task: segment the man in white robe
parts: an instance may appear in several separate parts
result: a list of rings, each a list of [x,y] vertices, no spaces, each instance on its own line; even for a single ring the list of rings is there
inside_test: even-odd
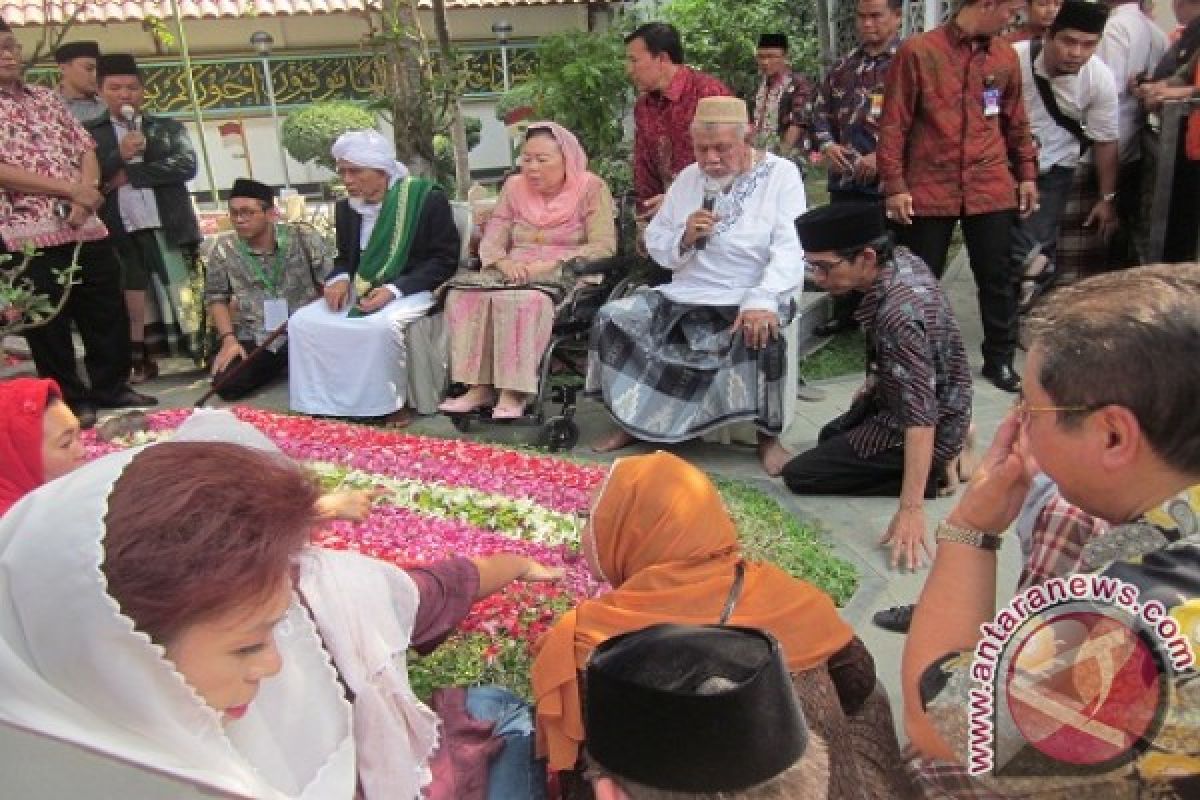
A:
[[[289,321],[289,389],[291,409],[302,413],[346,417],[381,417],[388,426],[402,427],[410,422],[413,414],[406,406],[407,382],[405,328],[412,321],[426,314],[434,305],[433,291],[450,277],[456,269],[461,241],[446,194],[429,181],[409,176],[406,168],[396,160],[393,144],[375,130],[345,132],[331,149],[349,197],[338,202],[335,209],[337,252],[332,273],[325,284],[324,297],[296,312]]]
[[[592,329],[587,389],[601,398],[619,428],[592,445],[599,452],[617,449],[634,441],[679,442],[736,422],[753,422],[763,442],[773,441],[790,421],[791,400],[796,396],[796,357],[781,334],[796,314],[795,300],[802,283],[805,264],[793,221],[807,209],[803,183],[795,163],[750,147],[746,104],[737,98],[705,98],[700,101],[691,130],[697,161],[678,174],[644,237],[650,257],[673,274],[669,283],[605,305]]]

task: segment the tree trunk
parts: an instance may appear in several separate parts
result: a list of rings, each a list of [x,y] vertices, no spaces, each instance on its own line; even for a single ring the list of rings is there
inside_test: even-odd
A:
[[[432,176],[434,171],[433,118],[430,99],[426,90],[427,85],[423,38],[420,33],[417,17],[416,0],[384,0],[382,5],[383,37],[383,54],[387,64],[390,89],[395,143],[398,157],[414,175]]]
[[[455,197],[460,200],[464,200],[470,185],[469,152],[466,130],[462,112],[461,96],[457,89],[457,80],[454,80],[455,88],[453,99],[449,105],[450,119],[450,130],[454,154],[455,180]],[[457,77],[457,65],[452,51],[445,4],[445,0],[432,0],[436,31],[443,69]]]

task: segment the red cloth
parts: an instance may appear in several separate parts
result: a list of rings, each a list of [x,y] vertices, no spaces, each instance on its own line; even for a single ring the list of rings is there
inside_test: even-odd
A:
[[[0,516],[26,494],[44,483],[42,458],[43,414],[50,399],[61,397],[59,387],[53,380],[23,378],[0,383]]]
[[[996,36],[985,40],[967,36],[952,21],[931,31],[911,37],[900,45],[886,80],[877,159],[885,196],[910,192],[917,216],[954,217],[1014,209],[1017,204],[1016,184],[1010,162],[1015,164],[1016,180],[1035,181],[1037,177],[1036,154],[1023,102],[1019,61],[1011,45]],[[984,88],[999,90],[999,114],[985,115]]]
[[[634,110],[635,130],[634,155],[634,189],[638,200],[643,201],[665,192],[671,181],[681,170],[695,161],[690,129],[698,101],[708,96],[729,96],[733,93],[718,79],[682,65],[665,91],[643,93],[636,102]]]

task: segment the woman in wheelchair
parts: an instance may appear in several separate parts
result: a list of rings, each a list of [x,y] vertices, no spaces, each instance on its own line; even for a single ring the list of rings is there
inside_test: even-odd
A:
[[[464,414],[494,404],[492,419],[521,418],[528,398],[538,391],[538,365],[551,336],[556,306],[576,278],[563,264],[575,258],[596,259],[612,256],[616,250],[613,198],[604,181],[587,170],[587,156],[572,133],[554,122],[535,122],[528,127],[521,153],[520,172],[507,180],[480,243],[481,271],[460,273],[451,280],[445,310],[448,327],[451,381],[469,386],[467,393],[441,403],[441,411]]]

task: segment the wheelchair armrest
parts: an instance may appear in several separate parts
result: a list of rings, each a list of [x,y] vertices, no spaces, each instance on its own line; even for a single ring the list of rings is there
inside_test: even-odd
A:
[[[616,256],[606,258],[594,259],[574,258],[567,262],[567,267],[575,276],[600,275],[607,275],[614,274],[622,270],[624,266],[624,259]]]

